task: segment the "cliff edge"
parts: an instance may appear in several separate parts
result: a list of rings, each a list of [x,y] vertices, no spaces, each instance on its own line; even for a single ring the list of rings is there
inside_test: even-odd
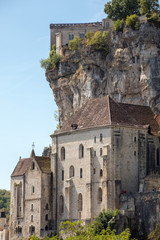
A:
[[[103,95],[108,95],[118,102],[145,105],[150,106],[156,115],[160,112],[160,29],[149,23],[141,24],[139,30],[133,30],[126,28],[121,33],[111,32],[110,35],[110,51],[108,55],[106,55],[102,52],[94,51],[89,47],[83,48],[78,52],[64,51],[64,55],[60,63],[58,68],[51,71],[46,71],[46,78],[49,83],[54,95],[54,97],[59,109],[60,121],[61,125],[71,115],[75,112],[89,99],[99,97]]]

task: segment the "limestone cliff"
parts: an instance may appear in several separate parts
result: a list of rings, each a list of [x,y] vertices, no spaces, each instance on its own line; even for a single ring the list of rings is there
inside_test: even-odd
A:
[[[144,105],[149,105],[157,115],[160,110],[160,30],[153,25],[147,23],[141,25],[139,30],[124,29],[123,33],[111,32],[110,49],[110,53],[104,57],[104,53],[96,52],[88,48],[83,49],[80,53],[74,53],[72,52],[64,54],[64,58],[60,63],[58,69],[46,72],[46,77],[54,94],[55,100],[58,106],[60,115],[61,124],[74,112],[78,110],[88,99],[95,98],[100,96],[109,94],[114,99],[120,102]]]

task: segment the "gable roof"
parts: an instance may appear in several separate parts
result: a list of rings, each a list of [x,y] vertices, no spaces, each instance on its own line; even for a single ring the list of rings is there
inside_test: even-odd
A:
[[[160,126],[155,119],[155,116],[150,107],[146,106],[137,105],[121,103],[116,102],[108,96],[105,96],[93,99],[92,99],[82,106],[80,110],[71,116],[68,121],[64,122],[62,128],[51,136],[59,134],[78,130],[83,129],[98,127],[105,126],[111,126],[115,125],[133,127],[146,128],[150,126],[152,133],[156,133],[160,130]],[[71,125],[76,124],[77,126],[76,130],[73,130]]]
[[[35,157],[20,159],[15,168],[11,176],[12,177],[19,176],[23,176],[31,166],[31,162],[34,160],[36,161],[42,173],[50,173],[51,171],[51,161],[49,157],[41,157],[35,156]]]

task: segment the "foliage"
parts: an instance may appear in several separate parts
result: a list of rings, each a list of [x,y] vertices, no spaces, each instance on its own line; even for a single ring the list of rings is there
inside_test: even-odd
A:
[[[133,29],[138,29],[139,28],[139,24],[138,17],[135,13],[134,15],[127,16],[126,20],[126,24],[127,26],[132,28]]]
[[[52,47],[52,49],[49,54],[49,57],[46,59],[41,59],[40,64],[41,62],[41,67],[45,69],[46,70],[50,70],[58,67],[59,63],[61,59],[61,55],[60,55],[56,53],[56,48],[54,44]]]
[[[119,19],[115,21],[114,24],[114,30],[118,32],[123,30],[124,24],[125,23],[124,20],[121,20]]]
[[[159,7],[159,3],[158,0],[139,0],[140,4],[140,13],[141,15],[154,13],[155,12],[157,11]]]
[[[113,20],[117,20],[120,19],[120,20],[124,19],[125,20],[128,15],[137,14],[139,14],[139,5],[138,0],[113,0],[105,4],[104,12],[109,16],[107,17]]]
[[[2,210],[6,210],[7,221],[9,219],[10,207],[10,191],[4,190],[0,190],[0,209]]]
[[[120,211],[118,210],[114,210],[116,211],[109,209],[108,210],[104,210],[101,212],[99,214],[95,219],[91,226],[91,228],[92,228],[95,235],[100,233],[101,231],[107,229],[105,228],[110,227],[112,230],[115,224],[115,217],[119,215],[120,213]]]
[[[148,240],[159,240],[160,238],[160,225],[156,225],[156,226],[155,230],[150,233],[148,237]]]
[[[160,15],[156,14],[158,13],[154,13],[148,17],[148,21],[154,23],[158,23],[157,27],[160,23]]]
[[[73,51],[78,50],[79,49],[81,44],[82,44],[82,40],[79,36],[78,38],[76,35],[74,39],[69,41],[69,49]]]
[[[97,32],[94,33],[96,34],[89,33],[86,35],[87,41],[86,39],[86,44],[87,46],[91,46],[95,51],[105,51],[107,54],[109,51],[109,38],[108,31],[104,31],[103,34],[101,31],[97,31]]]
[[[86,36],[87,42],[87,43],[93,38],[94,34],[94,32],[87,32],[85,36]]]
[[[33,235],[29,237],[28,240],[39,240],[39,237],[35,235]]]

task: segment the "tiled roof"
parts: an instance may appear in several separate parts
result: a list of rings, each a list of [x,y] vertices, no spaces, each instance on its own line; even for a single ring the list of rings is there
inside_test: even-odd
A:
[[[54,134],[58,134],[70,131],[74,131],[71,125],[77,125],[77,130],[88,128],[112,125],[126,126],[135,127],[145,128],[150,126],[152,132],[156,133],[160,131],[160,127],[154,117],[155,117],[150,107],[146,106],[137,105],[121,103],[117,103],[107,96],[89,100],[86,104],[84,104],[80,110],[76,113],[71,116],[69,120],[64,123],[62,128]]]
[[[39,167],[43,173],[50,173],[51,171],[51,162],[49,157],[40,157],[36,156],[32,158],[30,158],[20,159],[15,168],[11,176],[13,177],[17,176],[21,176],[24,175],[31,165],[31,163],[34,159],[36,161]]]

